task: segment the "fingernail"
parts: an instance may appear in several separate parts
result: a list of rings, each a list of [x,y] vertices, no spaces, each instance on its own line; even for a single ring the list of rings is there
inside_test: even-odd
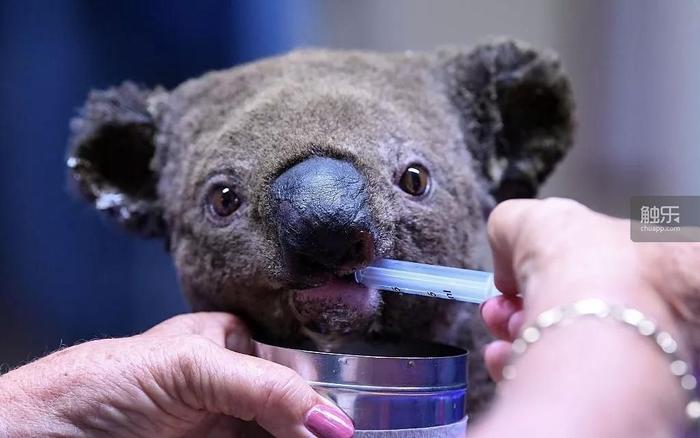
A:
[[[507,327],[511,339],[517,338],[523,325],[524,319],[524,315],[523,311],[516,311],[511,317],[508,322]]]
[[[353,436],[354,431],[354,427],[350,419],[338,409],[326,405],[320,404],[310,409],[306,415],[305,422],[305,426],[316,436],[320,438],[349,438]]]
[[[517,308],[514,302],[508,297],[500,296],[502,297],[497,297],[500,308],[501,306],[507,313],[511,313],[516,312]]]

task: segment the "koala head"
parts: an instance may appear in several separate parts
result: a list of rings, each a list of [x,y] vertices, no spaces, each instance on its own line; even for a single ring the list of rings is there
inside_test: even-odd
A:
[[[283,341],[310,336],[341,337],[379,332],[447,341],[465,306],[414,297],[392,296],[354,284],[348,277],[356,270],[381,257],[461,267],[482,268],[488,252],[484,244],[485,217],[494,204],[510,197],[531,197],[572,143],[571,90],[554,56],[511,41],[500,41],[465,50],[451,48],[429,53],[377,53],[353,51],[300,51],[192,79],[169,91],[161,88],[145,89],[128,82],[109,90],[92,92],[73,125],[68,165],[79,190],[89,202],[127,228],[145,236],[164,238],[173,256],[182,287],[195,310],[228,310],[245,319],[261,335]]]

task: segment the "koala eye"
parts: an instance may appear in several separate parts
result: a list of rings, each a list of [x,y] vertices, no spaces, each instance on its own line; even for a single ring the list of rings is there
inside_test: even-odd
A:
[[[399,185],[403,191],[413,196],[420,196],[427,192],[430,182],[430,176],[428,170],[423,166],[419,164],[410,164],[400,178]]]
[[[223,184],[216,184],[209,189],[207,196],[207,208],[212,215],[216,218],[222,219],[231,216],[239,207],[241,203],[240,199],[230,186]]]

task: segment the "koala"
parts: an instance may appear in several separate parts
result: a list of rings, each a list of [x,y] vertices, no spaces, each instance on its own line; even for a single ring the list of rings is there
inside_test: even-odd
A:
[[[372,291],[352,281],[353,272],[380,257],[474,269],[487,269],[490,257],[485,238],[485,221],[494,204],[510,198],[531,197],[571,146],[573,102],[570,85],[555,55],[509,40],[495,40],[467,49],[451,47],[425,53],[376,53],[365,51],[302,50],[190,79],[170,91],[158,87],[150,89],[127,82],[104,91],[93,91],[71,125],[68,168],[78,190],[94,207],[141,236],[162,238],[172,255],[184,294],[195,311],[228,311],[245,320],[255,334],[285,344],[311,338],[335,347],[338,340],[375,337],[442,342],[471,350],[469,410],[479,412],[494,392],[480,357],[481,347],[490,340],[473,304]]]

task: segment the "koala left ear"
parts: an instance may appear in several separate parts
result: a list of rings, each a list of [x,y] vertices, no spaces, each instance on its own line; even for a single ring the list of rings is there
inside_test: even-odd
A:
[[[161,206],[156,192],[157,174],[152,166],[156,150],[154,139],[156,132],[155,122],[148,109],[148,99],[155,92],[141,88],[129,81],[119,86],[102,91],[92,91],[78,116],[71,121],[71,136],[67,166],[83,197],[101,211],[105,212],[123,226],[146,237],[164,236],[165,230]]]
[[[561,69],[557,57],[550,52],[539,52],[521,43],[507,40],[480,45],[468,53],[444,51],[440,54],[446,74],[450,98],[461,115],[462,127],[466,142],[490,187],[490,191],[497,202],[511,198],[533,197],[542,183],[571,146],[573,134],[573,102],[570,84]]]

